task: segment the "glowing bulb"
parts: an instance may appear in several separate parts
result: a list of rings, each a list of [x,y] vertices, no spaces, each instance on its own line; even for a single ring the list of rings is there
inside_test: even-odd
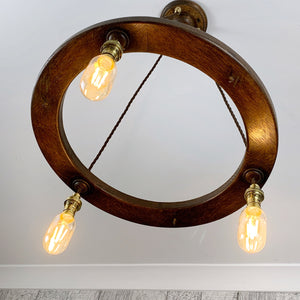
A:
[[[67,213],[63,212],[54,218],[45,235],[43,241],[43,246],[46,252],[50,254],[55,255],[62,253],[67,247],[75,230],[76,225],[75,220],[73,216]]]
[[[90,100],[95,101],[102,100],[107,97],[111,90],[113,82],[115,78],[116,74],[116,64],[114,60],[111,55],[106,54],[102,54],[93,58],[90,62],[88,66],[85,70],[82,76],[80,83],[80,88],[84,96]]]
[[[266,215],[260,207],[254,206],[247,206],[242,212],[239,220],[238,235],[238,243],[241,248],[245,251],[249,253],[256,253],[260,251],[264,248],[266,241]]]

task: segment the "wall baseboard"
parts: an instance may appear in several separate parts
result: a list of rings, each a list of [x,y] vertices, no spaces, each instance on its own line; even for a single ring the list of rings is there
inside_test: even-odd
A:
[[[43,289],[146,289],[169,290],[205,290],[234,291],[300,291],[300,264],[187,264],[137,264],[133,265],[122,264],[118,265],[0,265],[0,288],[20,288]]]

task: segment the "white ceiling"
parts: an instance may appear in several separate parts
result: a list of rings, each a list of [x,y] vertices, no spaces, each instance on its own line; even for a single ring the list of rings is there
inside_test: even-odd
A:
[[[128,16],[159,16],[162,9],[169,1],[155,0],[65,1],[11,1],[1,3],[1,60],[2,116],[0,120],[1,140],[1,175],[2,204],[0,214],[0,264],[138,264],[159,263],[224,264],[257,263],[261,264],[284,263],[300,263],[300,247],[298,230],[300,226],[298,190],[300,111],[299,91],[300,57],[300,2],[296,0],[284,2],[276,0],[252,1],[229,0],[223,1],[212,0],[200,2],[208,15],[208,33],[221,40],[241,55],[259,75],[271,95],[278,118],[280,141],[279,152],[273,172],[264,188],[265,198],[263,206],[268,218],[268,240],[265,249],[257,255],[246,254],[237,246],[236,235],[239,211],[215,223],[189,228],[172,229],[147,227],[119,219],[95,208],[84,200],[82,210],[76,215],[77,228],[67,252],[60,256],[49,256],[42,249],[42,237],[52,218],[62,210],[64,200],[72,193],[50,168],[38,148],[31,126],[30,114],[31,94],[41,68],[51,54],[72,35],[86,27],[104,20]],[[206,194],[222,184],[232,175],[243,157],[244,147],[241,139],[212,80],[191,67],[165,56],[138,97],[93,172],[111,185],[125,192],[142,198],[160,201],[179,201]],[[70,87],[65,100],[64,117],[66,132],[73,148],[83,162],[88,166],[134,91],[158,56],[147,54],[127,54],[118,64],[118,75],[110,97],[99,103],[90,103],[81,96],[77,77]]]

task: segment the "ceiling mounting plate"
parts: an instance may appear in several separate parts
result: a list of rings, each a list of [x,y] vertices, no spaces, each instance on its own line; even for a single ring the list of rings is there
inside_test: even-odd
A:
[[[182,23],[187,24],[194,27],[203,30],[201,31],[206,31],[207,27],[207,18],[205,13],[201,6],[195,2],[186,0],[177,0],[169,3],[163,10],[161,14],[161,17],[172,20],[178,21]]]

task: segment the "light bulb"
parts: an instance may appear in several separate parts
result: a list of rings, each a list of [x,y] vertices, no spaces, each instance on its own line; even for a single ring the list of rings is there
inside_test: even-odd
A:
[[[64,204],[64,208],[63,212],[55,217],[49,227],[43,239],[43,247],[47,253],[54,255],[60,254],[65,251],[68,246],[76,227],[76,225],[74,217],[76,212],[80,210],[82,203],[80,199],[80,193],[76,193],[71,196],[66,200]]]
[[[54,218],[45,235],[43,241],[43,246],[46,252],[50,254],[55,255],[62,253],[67,247],[75,230],[76,225],[74,217],[68,213],[63,212]]]
[[[252,206],[247,206],[242,212],[239,220],[238,235],[238,243],[241,248],[245,251],[249,253],[256,253],[260,251],[264,248],[266,241],[266,215],[260,207]]]
[[[93,101],[97,101],[102,100],[107,97],[111,90],[116,74],[116,65],[115,61],[111,55],[107,54],[102,54],[93,58],[85,70],[82,76],[80,83],[80,87],[81,91],[86,98]]]

